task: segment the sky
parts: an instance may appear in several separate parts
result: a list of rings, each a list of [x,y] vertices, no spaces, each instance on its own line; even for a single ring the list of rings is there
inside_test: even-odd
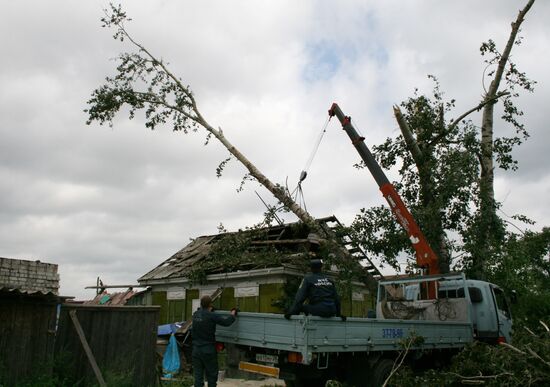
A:
[[[205,131],[187,134],[172,131],[168,125],[152,131],[145,127],[142,113],[131,120],[121,113],[112,126],[86,125],[86,106],[91,94],[116,68],[115,56],[133,47],[113,40],[100,21],[107,1],[0,1],[0,45],[3,54],[0,63],[0,256],[59,264],[60,294],[81,299],[93,298],[94,290],[84,290],[100,277],[105,284],[136,284],[137,279],[189,243],[191,238],[217,233],[220,223],[230,232],[260,222],[265,209],[256,192],[268,203],[275,204],[270,194],[256,182],[246,182],[243,192],[236,192],[246,171],[236,160],[229,163],[220,179],[216,176],[216,166],[229,155],[215,140],[205,147]],[[526,1],[500,0],[466,1],[287,1],[129,1],[121,3],[133,21],[126,26],[133,37],[169,64],[169,68],[191,86],[203,115],[211,125],[222,128],[226,137],[274,182],[294,188],[326,120],[329,107],[335,101],[350,116],[370,147],[399,132],[391,108],[412,95],[415,88],[429,94],[432,86],[426,75],[436,75],[447,98],[456,98],[456,108],[448,117],[455,117],[478,104],[483,93],[483,61],[478,46],[491,37],[502,50],[510,32],[510,24]],[[516,102],[525,113],[522,119],[532,137],[513,152],[521,167],[516,172],[496,170],[495,193],[506,215],[521,213],[536,221],[533,230],[550,225],[550,172],[547,149],[550,142],[546,113],[550,96],[550,2],[537,0],[522,27],[523,44],[513,48],[513,61],[537,83],[533,94],[522,93]],[[315,217],[334,215],[348,225],[361,208],[385,203],[368,171],[352,168],[360,159],[337,122],[330,122],[302,186],[307,210]],[[511,133],[511,127],[497,118],[494,129],[499,135]],[[388,172],[390,179],[399,179],[394,170]],[[470,116],[479,125],[480,113]],[[284,215],[284,220],[295,221],[294,216]]]

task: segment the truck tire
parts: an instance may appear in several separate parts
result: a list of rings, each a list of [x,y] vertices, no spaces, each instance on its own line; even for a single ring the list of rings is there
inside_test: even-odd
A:
[[[288,387],[307,387],[307,384],[301,379],[296,379],[298,380],[288,381],[285,380],[285,386]]]
[[[285,380],[285,386],[288,387],[322,387],[325,385],[325,381],[321,379],[304,379],[300,378],[292,381]]]
[[[373,387],[378,387],[382,386],[385,381],[390,374],[393,368],[394,364],[394,360],[389,358],[382,358],[372,367],[372,371],[369,378],[370,383],[369,385]]]

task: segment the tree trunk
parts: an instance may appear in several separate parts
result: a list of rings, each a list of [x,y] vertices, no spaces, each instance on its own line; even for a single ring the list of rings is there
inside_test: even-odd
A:
[[[284,188],[273,183],[251,162],[234,146],[228,141],[221,131],[214,128],[201,117],[200,116],[198,121],[204,128],[215,136],[222,144],[238,161],[242,163],[252,176],[267,189],[287,208],[291,211],[302,221],[320,235],[324,235],[325,233],[312,216],[304,210],[289,196],[285,192]]]
[[[349,251],[331,234],[321,227],[317,221],[308,212],[303,209],[285,192],[284,188],[271,182],[268,178],[233,145],[227,140],[222,131],[214,128],[201,116],[195,104],[194,109],[197,114],[197,122],[218,139],[222,144],[238,161],[242,163],[249,172],[254,178],[274,195],[285,207],[291,211],[315,233],[325,239],[328,250],[335,254],[336,259],[333,263],[337,265],[340,272],[357,274],[357,278],[366,277],[365,284],[369,286],[374,291],[375,282],[372,275],[367,271],[363,271],[357,272],[360,265]]]
[[[424,211],[423,222],[423,232],[431,247],[438,257],[440,272],[447,273],[450,269],[450,258],[448,249],[446,247],[446,235],[443,226],[441,216],[441,209],[437,202],[435,195],[434,183],[432,177],[430,163],[431,156],[429,146],[423,146],[419,144],[407,122],[398,106],[393,106],[394,114],[399,126],[407,147],[415,163],[418,172],[420,189],[420,200],[421,206]]]
[[[486,261],[490,253],[491,247],[489,244],[497,222],[494,188],[494,171],[493,154],[494,132],[494,106],[502,77],[521,24],[522,24],[525,14],[529,11],[535,0],[529,0],[525,7],[520,11],[516,20],[512,24],[512,29],[504,50],[498,62],[494,77],[486,94],[483,100],[485,104],[483,108],[481,133],[480,178],[479,231],[477,235],[478,243],[478,248],[476,252],[473,256],[473,275],[478,278],[483,279],[485,276],[485,271]]]

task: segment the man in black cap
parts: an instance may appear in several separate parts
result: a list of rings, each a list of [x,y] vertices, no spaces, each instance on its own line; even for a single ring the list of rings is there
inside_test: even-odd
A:
[[[206,373],[206,378],[208,383],[208,387],[215,387],[217,382],[218,374],[218,365],[217,354],[215,345],[216,341],[215,338],[216,324],[227,326],[231,325],[235,320],[236,310],[232,308],[230,316],[223,316],[213,312],[212,300],[210,296],[206,295],[201,298],[200,303],[201,307],[193,314],[192,323],[192,342],[193,346],[192,355],[192,362],[194,373],[195,387],[203,387],[204,383],[204,373]]]
[[[304,277],[296,295],[295,300],[293,305],[285,316],[285,318],[290,319],[290,316],[298,314],[302,312],[307,315],[309,314],[322,317],[327,317],[340,316],[344,322],[346,318],[341,315],[340,299],[337,293],[333,280],[329,278],[326,274],[322,273],[322,263],[321,259],[315,258],[310,261],[311,272]],[[307,299],[308,303],[304,304]]]

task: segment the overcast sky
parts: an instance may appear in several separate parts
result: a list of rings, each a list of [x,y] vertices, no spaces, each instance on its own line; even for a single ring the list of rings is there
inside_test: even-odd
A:
[[[94,293],[83,288],[94,284],[98,275],[108,284],[131,283],[187,244],[192,237],[216,233],[220,222],[230,231],[258,223],[265,208],[254,192],[258,191],[267,202],[274,203],[270,195],[256,183],[247,183],[243,192],[236,193],[245,168],[233,160],[221,179],[216,177],[215,168],[228,154],[217,142],[204,147],[205,133],[173,133],[169,127],[146,130],[141,114],[131,121],[121,114],[113,127],[86,124],[86,101],[107,75],[114,74],[114,56],[130,47],[111,38],[111,32],[99,26],[105,1],[14,1],[0,0],[0,44],[0,256],[57,263],[61,277],[61,294],[89,299]],[[204,116],[213,125],[222,127],[227,138],[273,181],[294,187],[324,123],[331,103],[337,101],[372,146],[398,133],[391,106],[411,96],[415,87],[427,93],[432,90],[426,74],[436,74],[447,97],[457,99],[455,117],[478,103],[483,92],[482,77],[484,65],[478,49],[482,41],[492,37],[502,50],[510,31],[510,24],[526,1],[501,0],[469,1],[133,1],[122,4],[133,20],[128,26],[129,33],[170,64],[170,68],[192,87]],[[535,229],[550,225],[550,186],[548,112],[550,97],[550,1],[536,1],[522,28],[523,44],[514,48],[513,57],[519,68],[538,82],[534,94],[522,94],[517,102],[526,114],[523,120],[532,137],[513,153],[521,164],[517,173],[496,171],[496,195],[506,214],[523,213],[537,222]],[[361,207],[384,203],[370,174],[351,167],[360,159],[337,123],[331,122],[303,186],[308,211],[315,217],[334,215],[348,225]],[[494,126],[498,135],[511,131],[499,118]],[[479,114],[471,116],[479,124]]]

